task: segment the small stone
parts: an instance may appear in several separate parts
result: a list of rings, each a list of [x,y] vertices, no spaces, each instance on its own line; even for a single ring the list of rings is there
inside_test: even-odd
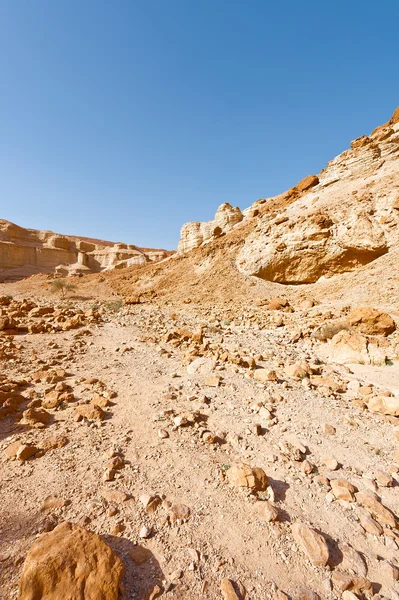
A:
[[[272,522],[278,520],[279,514],[278,509],[274,505],[267,501],[261,501],[256,503],[257,508],[257,512],[260,518],[268,522]]]
[[[32,445],[20,445],[16,453],[16,458],[21,461],[24,461],[29,459],[33,457],[39,450],[38,448]]]
[[[146,548],[142,546],[138,545],[132,548],[129,552],[130,557],[133,562],[138,565],[140,565],[144,563],[149,561],[152,556],[152,553]]]
[[[191,513],[190,508],[183,504],[172,504],[168,509],[169,517],[170,521],[173,525],[176,521],[181,520],[181,521],[186,520],[190,517]]]
[[[44,501],[42,507],[43,510],[59,509],[65,506],[70,503],[68,501],[60,497],[52,496],[47,496]]]
[[[249,426],[249,428],[250,432],[254,435],[259,436],[262,434],[262,428],[260,424],[256,423]]]
[[[313,529],[303,523],[296,522],[292,526],[292,533],[295,541],[309,559],[313,566],[326,566],[329,559],[329,552],[327,544],[323,536]]]
[[[375,475],[376,481],[379,486],[384,487],[392,487],[393,483],[393,480],[391,475],[383,471],[379,470],[375,472]]]
[[[339,464],[337,460],[335,458],[331,457],[326,457],[322,459],[322,462],[325,467],[326,466],[327,469],[333,471],[337,470],[339,468]]]
[[[306,474],[311,474],[314,470],[314,466],[309,460],[305,459],[301,464],[301,471]]]
[[[241,600],[245,595],[245,590],[243,587],[229,579],[223,578],[220,585],[223,600]]]
[[[379,523],[384,525],[388,525],[393,528],[397,527],[396,526],[396,521],[395,517],[391,511],[382,505],[377,496],[372,492],[368,490],[363,490],[355,494],[357,503],[361,506],[368,510],[372,515]]]
[[[277,381],[278,379],[276,372],[272,370],[262,368],[260,369],[256,369],[254,372],[254,378],[262,383],[266,383],[272,381]]]
[[[158,437],[161,439],[165,439],[169,438],[169,434],[167,430],[165,429],[159,429],[157,433]]]
[[[268,484],[268,479],[266,473],[260,468],[256,467],[252,467],[244,463],[236,463],[238,464],[233,464],[227,472],[227,479],[232,485],[249,488],[253,491],[264,491]]]
[[[324,424],[324,433],[327,435],[334,435],[336,432],[336,428],[333,426],[329,424]]]
[[[117,504],[119,504],[125,502],[129,499],[129,495],[127,493],[117,490],[105,490],[102,494],[103,498],[107,500],[109,502],[113,502]]]
[[[104,411],[100,407],[96,405],[92,405],[88,404],[89,405],[81,405],[76,407],[75,412],[76,416],[87,419],[89,421],[102,421],[105,417]]]
[[[204,379],[204,385],[212,387],[217,387],[220,385],[221,379],[220,377],[216,376],[209,376]]]
[[[139,533],[139,537],[143,539],[147,539],[148,538],[152,535],[152,529],[147,527],[148,526],[144,526],[140,529]]]
[[[361,513],[359,519],[360,525],[364,528],[366,532],[372,535],[378,536],[383,533],[383,529],[381,525],[376,521],[367,513]]]
[[[147,514],[153,514],[161,503],[161,498],[158,496],[149,494],[145,494],[139,497],[139,499],[143,506]]]
[[[355,487],[345,480],[339,479],[331,479],[330,482],[332,492],[337,500],[344,500],[349,502],[353,502],[354,500]]]

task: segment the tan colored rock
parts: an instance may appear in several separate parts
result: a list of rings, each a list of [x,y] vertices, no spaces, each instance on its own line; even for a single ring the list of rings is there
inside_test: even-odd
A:
[[[273,522],[278,520],[279,514],[278,509],[274,505],[267,501],[257,502],[257,513],[261,519],[267,522]]]
[[[77,406],[75,410],[75,414],[90,421],[101,421],[105,418],[105,414],[103,410],[98,405],[83,405]]]
[[[67,505],[68,501],[63,498],[51,495],[46,497],[44,501],[42,506],[42,510],[46,510],[57,509],[61,508]]]
[[[256,369],[254,372],[254,378],[259,381],[263,383],[266,383],[272,381],[277,381],[278,378],[276,373],[275,370],[271,370],[263,368],[259,368],[261,369]]]
[[[311,374],[311,370],[308,365],[305,364],[307,363],[294,363],[296,364],[286,366],[285,369],[286,374],[290,377],[292,377],[298,379],[302,379],[310,375]]]
[[[61,405],[62,403],[62,393],[54,390],[48,394],[47,393],[45,397],[42,401],[42,407],[46,409],[53,409]]]
[[[66,436],[62,435],[56,435],[46,439],[40,444],[40,448],[46,451],[52,450],[64,447],[65,446],[69,443],[69,439]]]
[[[333,435],[337,432],[336,431],[335,427],[330,424],[326,424],[328,423],[324,424],[324,433],[327,435]]]
[[[391,475],[390,474],[380,470],[375,471],[375,477],[377,484],[381,487],[392,487],[393,483],[393,479]]]
[[[178,521],[183,521],[188,520],[191,514],[191,511],[189,507],[185,505],[180,503],[176,503],[171,505],[168,510],[169,518],[172,525]]]
[[[362,334],[371,335],[383,335],[385,336],[391,334],[396,328],[395,323],[391,317],[386,313],[369,307],[359,307],[351,310],[348,316],[348,321],[351,326]]]
[[[15,459],[18,451],[21,446],[21,442],[19,440],[8,445],[3,452],[3,456],[7,459]]]
[[[319,180],[318,176],[314,175],[308,175],[308,176],[301,180],[296,186],[299,192],[303,192],[319,184]]]
[[[30,445],[20,445],[16,453],[16,458],[21,461],[24,461],[29,459],[33,457],[39,450],[36,446]]]
[[[33,544],[26,557],[19,586],[19,600],[61,600],[118,600],[121,580],[124,570],[123,564],[101,537],[77,525],[64,522],[59,525],[52,531],[44,534]]]
[[[233,207],[228,203],[223,203],[217,210],[213,221],[203,223],[199,222],[192,222],[184,224],[180,233],[180,238],[177,251],[180,253],[185,253],[210,241],[229,231],[243,219],[243,215],[238,207]]]
[[[334,471],[338,469],[339,468],[339,464],[337,460],[333,457],[324,457],[323,459],[322,457],[322,462],[326,467],[329,470]]]
[[[249,234],[237,257],[237,268],[246,275],[256,276],[271,281],[288,284],[310,283],[315,282],[321,277],[352,270],[361,266],[379,257],[387,251],[387,242],[382,228],[378,221],[369,216],[365,209],[359,206],[349,206],[341,205],[340,209],[330,215],[329,207],[314,208],[301,218],[289,208],[286,210],[287,220],[271,230],[267,222],[261,223],[255,231]],[[346,220],[345,224],[336,220],[338,211]]]
[[[347,481],[342,479],[333,479],[329,481],[331,487],[333,495],[339,500],[344,500],[349,502],[353,502],[354,500],[355,487]]]
[[[152,554],[150,550],[142,546],[138,545],[136,546],[135,546],[129,551],[129,555],[131,559],[135,564],[140,565],[145,563],[149,561],[152,556]]]
[[[21,423],[27,425],[34,427],[42,427],[50,423],[51,419],[51,414],[44,409],[40,408],[31,408],[24,411],[22,416]]]
[[[118,490],[105,490],[102,494],[103,498],[107,500],[108,502],[112,502],[118,504],[125,502],[129,499],[129,495],[126,493],[122,491]]]
[[[253,467],[243,463],[239,463],[231,465],[227,472],[227,478],[230,484],[240,487],[248,488],[254,491],[264,491],[268,484],[268,479],[266,474],[261,468]]]
[[[246,596],[245,590],[241,584],[238,584],[229,579],[223,578],[220,585],[223,600],[244,600]]]
[[[297,522],[292,525],[292,533],[296,543],[314,566],[326,566],[329,559],[329,552],[327,544],[323,536],[316,531],[305,524]]]
[[[367,402],[367,406],[370,411],[386,415],[399,416],[399,397],[391,396],[374,396],[369,398]]]
[[[315,592],[311,590],[300,588],[295,596],[295,600],[320,600],[320,596]]]
[[[342,562],[340,566],[344,571],[349,572],[361,577],[366,577],[367,573],[367,564],[363,556],[351,546],[345,543],[340,543],[339,548],[342,553],[343,558]]]
[[[327,343],[322,354],[328,356],[331,361],[341,364],[359,363],[366,364],[370,364],[371,360],[368,351],[368,343],[366,338],[360,334],[342,330],[332,337],[330,344]]]
[[[364,529],[368,533],[372,535],[378,536],[383,533],[383,527],[376,521],[372,518],[370,514],[366,513],[361,513],[359,519],[360,524]]]
[[[363,490],[355,493],[356,502],[361,506],[367,509],[377,521],[377,522],[381,524],[388,525],[393,528],[396,527],[396,518],[394,514],[388,509],[379,501],[378,496],[369,490]]]

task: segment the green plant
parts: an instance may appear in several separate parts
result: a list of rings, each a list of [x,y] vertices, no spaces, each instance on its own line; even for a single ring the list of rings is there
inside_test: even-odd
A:
[[[75,290],[76,286],[62,278],[52,280],[50,288],[52,293],[60,293],[63,300],[65,298],[66,294]]]
[[[388,358],[386,358],[385,361],[385,365],[389,366],[393,366],[393,364],[394,364],[392,360]]]
[[[13,300],[13,296],[12,295],[8,295],[6,296],[9,300]]]
[[[105,305],[105,309],[110,312],[117,312],[122,308],[123,304],[123,303],[122,299],[116,299],[118,300],[113,300],[106,303]]]

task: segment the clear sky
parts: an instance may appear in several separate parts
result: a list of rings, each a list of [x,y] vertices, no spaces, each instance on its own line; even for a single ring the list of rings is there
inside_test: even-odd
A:
[[[217,206],[226,201],[244,208],[259,198],[280,193],[310,173],[318,173],[330,159],[349,146],[349,141],[387,120],[399,102],[399,0],[341,0],[141,0],[0,0],[0,216],[24,226],[155,247],[175,248],[183,222],[212,219]]]

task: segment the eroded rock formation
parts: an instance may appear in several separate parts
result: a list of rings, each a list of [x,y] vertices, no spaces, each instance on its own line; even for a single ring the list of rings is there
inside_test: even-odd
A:
[[[142,249],[130,244],[115,243],[103,241],[56,234],[50,231],[42,231],[22,228],[6,220],[0,220],[0,278],[4,280],[14,280],[40,272],[57,272],[65,275],[101,271],[105,269],[119,268],[127,266],[131,266],[165,258],[169,253],[163,250]]]
[[[238,207],[233,207],[228,203],[224,203],[217,209],[214,220],[207,222],[191,222],[184,224],[181,230],[180,240],[178,246],[178,253],[182,253],[187,252],[208,242],[216,238],[230,230],[243,219],[243,215],[241,211]]]
[[[398,244],[399,206],[399,110],[397,109],[391,119],[368,136],[364,135],[352,141],[350,148],[331,161],[319,176],[310,175],[286,192],[276,197],[259,200],[242,212],[225,204],[219,208],[214,220],[208,223],[187,223],[182,229],[178,252],[186,252],[211,241],[241,223],[243,227],[242,246],[236,258],[237,269],[244,274],[280,283],[297,284],[314,282],[322,278],[354,270],[387,253]],[[222,215],[226,217],[222,224]]]

